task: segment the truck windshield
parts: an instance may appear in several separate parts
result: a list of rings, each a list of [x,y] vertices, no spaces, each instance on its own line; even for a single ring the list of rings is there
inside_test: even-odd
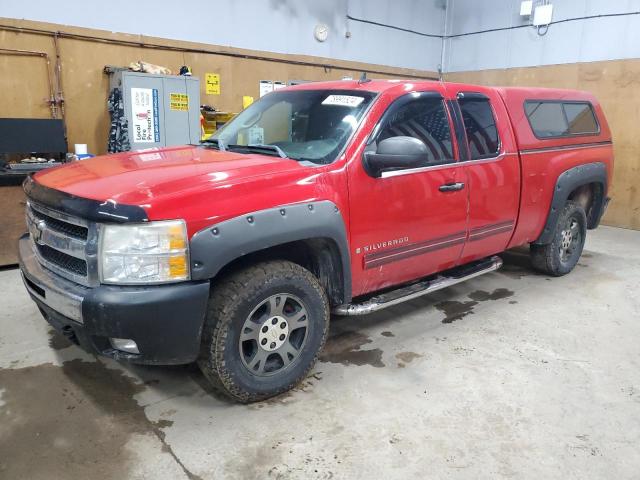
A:
[[[244,110],[208,140],[204,142],[217,148],[244,153],[258,153],[323,164],[333,162],[343,149],[375,95],[371,92],[355,90],[294,90],[270,93]]]

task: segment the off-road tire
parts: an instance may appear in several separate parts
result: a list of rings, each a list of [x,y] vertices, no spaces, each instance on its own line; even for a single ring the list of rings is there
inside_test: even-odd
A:
[[[531,261],[534,268],[543,273],[553,276],[562,276],[572,271],[581,256],[586,237],[587,223],[586,215],[583,207],[577,203],[572,201],[568,201],[559,215],[554,234],[551,243],[544,245],[531,244]],[[577,224],[577,230],[579,234],[579,239],[571,253],[563,260],[561,251],[564,238],[562,233],[567,231],[568,227],[574,220]]]
[[[201,349],[198,364],[203,373],[216,390],[237,401],[247,403],[263,400],[290,390],[303,380],[314,365],[327,337],[330,314],[330,308],[327,295],[315,276],[303,267],[288,261],[269,261],[238,270],[223,278],[212,289],[209,299],[207,313],[203,329]],[[246,320],[260,303],[274,295],[282,293],[294,295],[303,302],[306,308],[308,325],[304,345],[300,350],[299,356],[283,371],[268,377],[255,376],[243,362],[239,342]]]

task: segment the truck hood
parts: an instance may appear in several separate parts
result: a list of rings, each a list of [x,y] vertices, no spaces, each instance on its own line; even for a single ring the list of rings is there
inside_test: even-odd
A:
[[[302,171],[306,168],[293,160],[257,154],[244,154],[218,151],[213,149],[193,146],[169,147],[101,156],[42,171],[33,177],[41,185],[77,196],[102,201],[113,201],[124,204],[148,206],[156,200],[198,189],[210,189],[222,184],[236,184],[253,177],[267,177],[297,170]]]

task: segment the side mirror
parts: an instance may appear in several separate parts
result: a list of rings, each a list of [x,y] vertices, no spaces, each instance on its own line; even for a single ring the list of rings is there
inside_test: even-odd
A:
[[[423,167],[428,164],[428,148],[422,141],[416,138],[407,136],[397,136],[388,138],[379,142],[376,151],[365,152],[364,157],[364,167],[368,174],[373,177],[380,177],[383,172]]]

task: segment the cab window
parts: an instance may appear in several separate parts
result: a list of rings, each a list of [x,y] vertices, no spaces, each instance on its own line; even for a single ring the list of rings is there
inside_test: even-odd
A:
[[[408,102],[395,110],[385,123],[377,139],[378,142],[391,137],[402,136],[414,137],[424,143],[427,148],[428,154],[427,164],[440,164],[454,162],[450,126],[442,98],[420,98]]]
[[[466,134],[471,160],[489,158],[497,156],[499,152],[500,144],[495,118],[488,98],[483,95],[475,94],[461,94],[458,100],[462,114],[462,118]]]

